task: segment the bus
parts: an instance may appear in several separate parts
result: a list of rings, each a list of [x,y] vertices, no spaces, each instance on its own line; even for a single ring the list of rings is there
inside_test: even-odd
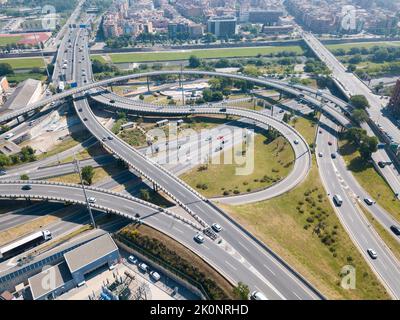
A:
[[[42,243],[43,243],[52,239],[52,233],[48,230],[42,230],[44,231],[39,231],[20,239],[6,245],[0,248],[0,261],[4,261],[24,252],[37,246]]]

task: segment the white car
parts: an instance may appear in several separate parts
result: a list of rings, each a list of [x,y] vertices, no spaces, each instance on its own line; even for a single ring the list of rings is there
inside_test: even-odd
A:
[[[204,236],[203,236],[200,234],[196,234],[194,238],[195,241],[199,243],[203,243],[205,240]]]
[[[377,259],[377,257],[378,257],[376,252],[372,249],[367,249],[367,252],[372,259]]]
[[[150,276],[153,280],[158,281],[162,278],[161,277],[160,274],[155,271],[151,271],[150,274]]]
[[[222,231],[222,227],[218,224],[217,223],[213,223],[212,225],[212,229],[217,232],[218,232]]]
[[[137,264],[138,260],[137,258],[132,255],[131,254],[128,258],[128,261],[133,264]]]
[[[374,201],[368,198],[365,198],[364,200],[366,204],[370,206],[374,204]]]
[[[251,295],[251,300],[268,300],[265,295],[261,292],[258,291],[254,291]]]
[[[88,200],[88,202],[92,204],[96,202],[96,198],[94,197],[89,197]]]
[[[140,269],[144,272],[147,272],[148,268],[148,267],[145,263],[141,263],[138,265],[139,269]]]
[[[323,157],[323,153],[321,152],[319,152],[318,155],[319,157]]]

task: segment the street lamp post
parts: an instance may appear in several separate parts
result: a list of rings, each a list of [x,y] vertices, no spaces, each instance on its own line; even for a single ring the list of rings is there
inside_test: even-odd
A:
[[[86,203],[86,204],[90,217],[93,228],[96,228],[96,224],[94,219],[90,204],[89,203],[85,187],[83,181],[80,168],[79,162],[74,153],[74,160],[76,167],[80,180]]]

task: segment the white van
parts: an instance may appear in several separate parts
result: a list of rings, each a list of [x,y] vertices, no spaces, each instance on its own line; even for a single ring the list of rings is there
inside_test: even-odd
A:
[[[337,195],[334,195],[333,199],[336,205],[339,207],[342,205],[343,201],[340,195],[336,194]]]

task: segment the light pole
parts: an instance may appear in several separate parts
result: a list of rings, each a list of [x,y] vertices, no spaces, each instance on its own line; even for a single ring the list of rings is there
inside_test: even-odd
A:
[[[75,152],[74,154],[74,160],[76,167],[80,180],[86,203],[86,204],[90,217],[93,228],[96,228],[96,226],[91,207],[88,200],[86,190],[83,181],[80,168],[79,161],[76,157]]]

